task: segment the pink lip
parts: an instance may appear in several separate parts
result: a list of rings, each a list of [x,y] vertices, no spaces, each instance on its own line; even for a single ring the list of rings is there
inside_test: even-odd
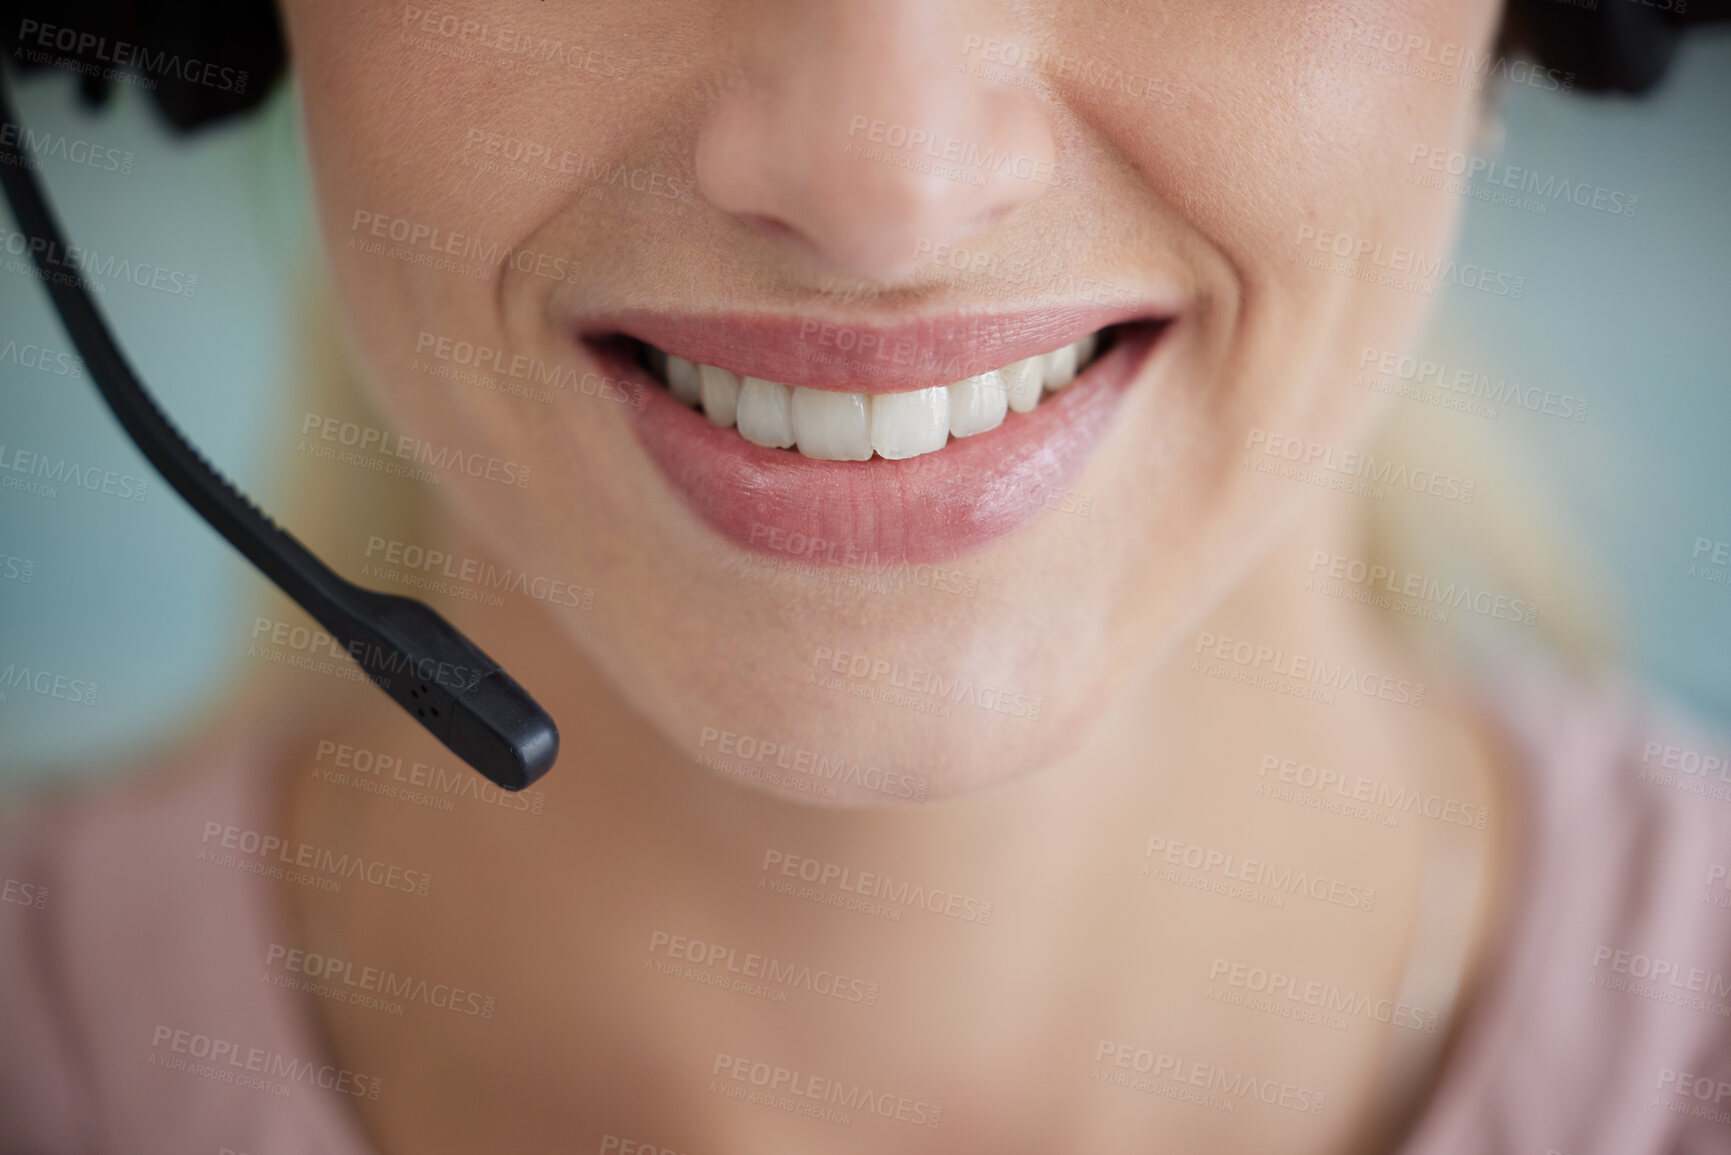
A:
[[[643,311],[622,312],[592,319],[578,335],[584,337],[623,333],[678,357],[793,386],[849,392],[880,393],[945,385],[1034,355],[1060,348],[1109,325],[1150,316],[1153,311],[1145,303],[1139,307],[1050,309],[1031,312],[955,316],[878,324],[768,315],[673,315]]]
[[[680,403],[631,358],[623,341],[594,346],[614,375],[647,385],[645,404],[632,410],[637,437],[666,480],[698,517],[730,541],[751,550],[812,563],[861,566],[938,562],[969,553],[1024,526],[1045,509],[1066,503],[1066,489],[1102,438],[1126,390],[1170,323],[1157,322],[1120,329],[1117,340],[1081,377],[1025,414],[1010,414],[996,430],[966,438],[954,438],[940,451],[910,459],[831,462],[806,458],[794,451],[758,447]]]

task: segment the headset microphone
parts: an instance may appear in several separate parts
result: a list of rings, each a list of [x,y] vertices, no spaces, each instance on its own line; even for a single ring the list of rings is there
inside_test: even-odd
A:
[[[367,590],[341,578],[269,518],[203,458],[170,421],[136,377],[95,306],[80,268],[66,257],[66,247],[23,146],[24,135],[0,75],[0,182],[63,324],[115,418],[149,462],[190,506],[276,585],[323,625],[378,686],[455,754],[504,790],[521,790],[543,775],[555,761],[559,740],[555,723],[542,707],[491,658],[432,609],[414,599]]]

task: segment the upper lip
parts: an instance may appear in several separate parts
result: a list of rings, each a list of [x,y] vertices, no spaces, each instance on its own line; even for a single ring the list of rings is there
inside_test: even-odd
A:
[[[642,309],[590,318],[577,335],[591,340],[623,334],[687,360],[789,385],[824,390],[876,394],[942,386],[1063,346],[1110,325],[1139,320],[1162,320],[1171,315],[1142,306],[1074,307],[957,314],[879,322],[819,315],[764,313],[680,313]]]

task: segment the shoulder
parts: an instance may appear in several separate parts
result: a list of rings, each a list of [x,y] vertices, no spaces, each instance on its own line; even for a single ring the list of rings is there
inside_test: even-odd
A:
[[[0,1149],[51,1152],[132,1149],[144,1138],[153,1149],[245,1149],[256,1136],[325,1138],[317,1150],[355,1152],[348,1118],[321,1088],[317,1042],[298,1002],[270,979],[266,954],[285,937],[277,922],[280,897],[232,846],[268,825],[269,791],[262,759],[237,744],[205,747],[176,771],[28,809],[0,830],[0,885],[18,897],[0,907],[0,1107]]]
[[[0,1007],[0,1035],[8,1041],[0,1050],[0,1146],[24,1150],[63,1151],[95,1149],[94,1137],[79,1102],[88,1096],[89,1082],[66,1030],[73,1013],[65,1003],[56,920],[61,910],[50,902],[60,888],[58,864],[47,848],[55,842],[62,819],[57,813],[38,816],[0,837]]]
[[[1631,1155],[1714,1148],[1731,1134],[1731,830],[1731,745],[1682,711],[1620,677],[1575,675],[1543,658],[1527,655],[1503,664],[1484,692],[1507,740],[1517,800],[1510,904],[1501,938],[1456,1041],[1435,1103],[1407,1155],[1499,1149]]]

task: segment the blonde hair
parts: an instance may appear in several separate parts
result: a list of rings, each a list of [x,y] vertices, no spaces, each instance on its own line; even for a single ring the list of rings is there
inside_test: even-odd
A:
[[[1539,608],[1533,639],[1571,667],[1584,671],[1617,664],[1628,650],[1615,596],[1596,576],[1604,572],[1580,528],[1558,497],[1554,482],[1536,464],[1533,446],[1521,422],[1533,420],[1510,406],[1497,407],[1495,419],[1448,411],[1418,400],[1397,400],[1374,440],[1378,451],[1396,460],[1434,465],[1476,482],[1472,503],[1426,500],[1421,511],[1385,502],[1366,502],[1366,537],[1378,562],[1448,582],[1469,583]],[[1513,629],[1518,639],[1521,626],[1466,614],[1465,629],[1429,630],[1418,619],[1396,614],[1405,634],[1422,650],[1451,659]],[[1468,364],[1496,378],[1493,359],[1460,333],[1437,327],[1422,344],[1425,357],[1437,363]],[[1524,382],[1528,385],[1568,392],[1560,383]]]

